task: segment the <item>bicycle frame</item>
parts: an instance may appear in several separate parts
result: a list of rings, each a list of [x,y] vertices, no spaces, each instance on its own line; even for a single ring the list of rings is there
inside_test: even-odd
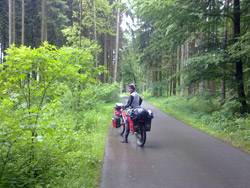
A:
[[[122,112],[122,117],[125,123],[127,124],[128,123],[129,128],[130,126],[130,131],[134,133],[134,129],[133,122],[130,117],[131,116],[128,116],[126,111],[124,110],[120,111]]]

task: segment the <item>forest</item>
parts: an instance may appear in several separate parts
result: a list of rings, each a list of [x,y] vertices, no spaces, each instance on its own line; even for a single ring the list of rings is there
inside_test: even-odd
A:
[[[106,134],[110,126],[114,103],[119,101],[119,92],[126,92],[127,84],[134,83],[144,99],[177,118],[212,135],[228,142],[247,152],[250,152],[250,29],[250,0],[110,0],[0,0],[0,132],[0,187],[98,187],[100,178],[100,170],[103,158]]]
[[[163,0],[148,0],[144,1],[132,1],[133,10],[131,8],[133,25],[126,30],[130,38],[126,40],[121,53],[121,72],[122,80],[126,83],[133,82],[140,86],[141,91],[145,93],[146,100],[161,109],[175,117],[197,128],[234,145],[242,149],[247,152],[250,152],[250,121],[249,117],[250,87],[250,15],[250,0],[171,0],[167,1]]]

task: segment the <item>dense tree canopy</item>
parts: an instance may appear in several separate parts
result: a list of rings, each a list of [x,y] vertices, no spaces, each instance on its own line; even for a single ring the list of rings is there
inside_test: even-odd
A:
[[[24,33],[24,45],[34,47],[39,47],[44,41],[48,41],[51,44],[60,47],[64,45],[81,47],[90,49],[95,57],[95,64],[99,66],[105,65],[111,74],[103,73],[100,78],[104,82],[111,82],[113,75],[115,50],[115,35],[117,11],[118,7],[123,8],[123,5],[111,0],[57,0],[53,1],[49,0],[36,0],[32,1],[24,0],[1,0],[0,30],[1,62],[4,61],[3,56],[6,50],[11,44],[15,43],[16,47],[22,45],[22,30]],[[22,2],[25,5],[22,7]],[[8,8],[11,4],[11,9]],[[10,22],[11,27],[8,26]]]
[[[247,112],[247,101],[249,97],[249,60],[247,46],[247,39],[249,35],[249,13],[250,9],[248,0],[239,1],[221,0],[203,0],[191,1],[187,0],[183,1],[175,0],[163,1],[147,0],[145,1],[134,1],[131,6],[133,6],[135,13],[133,17],[138,20],[139,28],[133,32],[136,34],[135,39],[131,41],[127,48],[131,49],[131,46],[135,46],[138,51],[136,55],[140,60],[140,67],[146,71],[150,69],[149,74],[144,81],[147,82],[147,86],[151,85],[155,96],[160,96],[166,93],[170,95],[179,93],[183,96],[193,95],[198,93],[211,92],[214,96],[221,95],[223,104],[228,97],[235,96],[241,104],[241,113]],[[132,52],[124,58],[126,63],[132,55],[133,57],[135,52]],[[134,65],[138,64],[138,61],[133,61]]]

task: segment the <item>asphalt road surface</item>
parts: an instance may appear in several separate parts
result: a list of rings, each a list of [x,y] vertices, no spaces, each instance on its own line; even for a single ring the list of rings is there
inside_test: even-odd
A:
[[[137,146],[133,135],[129,135],[129,144],[119,143],[122,138],[112,126],[109,130],[106,143],[106,147],[102,171],[101,188],[250,188],[250,155],[247,154],[223,142],[212,137],[173,118],[150,104],[143,102],[143,107],[152,110],[155,117],[153,121],[151,132],[147,132],[147,140],[144,147]]]

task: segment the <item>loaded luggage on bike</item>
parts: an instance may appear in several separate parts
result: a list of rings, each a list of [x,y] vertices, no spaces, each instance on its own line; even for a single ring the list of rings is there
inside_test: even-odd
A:
[[[145,145],[146,139],[146,132],[149,132],[151,129],[152,120],[154,117],[152,112],[143,108],[139,108],[129,109],[125,113],[125,109],[122,103],[116,103],[115,109],[115,113],[112,119],[113,121],[113,126],[118,129],[119,134],[123,135],[125,131],[125,122],[127,122],[131,132],[136,136],[137,144],[141,146]]]
[[[133,123],[133,126],[135,133],[137,128],[140,123],[144,123],[145,124],[145,128],[148,133],[151,129],[151,126],[152,120],[154,117],[152,112],[150,111],[152,110],[147,110],[143,108],[137,108],[135,109],[129,110],[128,112],[128,116],[129,116]]]
[[[151,129],[151,121],[153,118],[153,113],[142,108],[141,109],[142,99],[140,96],[135,90],[135,84],[131,84],[127,87],[129,87],[129,91],[130,95],[128,99],[127,103],[124,107],[121,103],[116,103],[115,112],[115,114],[113,118],[113,126],[118,129],[119,134],[123,134],[125,130],[125,135],[123,140],[121,140],[121,143],[128,143],[128,137],[130,132],[134,133],[136,137],[137,143],[138,145],[142,146],[145,144],[146,140],[146,131],[150,131]],[[131,108],[126,113],[125,109],[127,108]]]

